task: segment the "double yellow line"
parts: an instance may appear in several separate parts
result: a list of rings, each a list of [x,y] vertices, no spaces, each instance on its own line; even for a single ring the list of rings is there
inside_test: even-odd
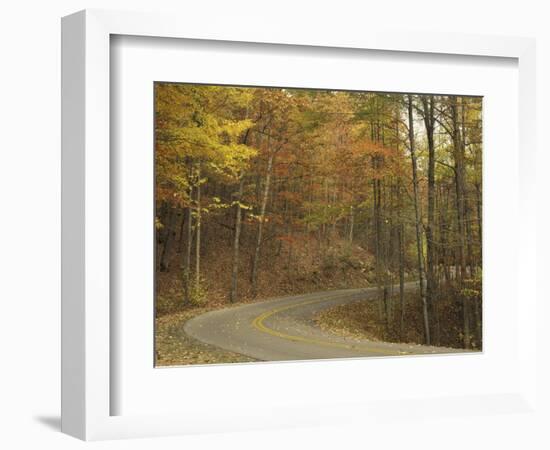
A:
[[[359,347],[347,344],[320,340],[312,338],[284,333],[273,329],[265,325],[264,321],[272,316],[281,312],[307,305],[317,303],[338,298],[341,296],[339,295],[332,295],[334,296],[325,297],[321,299],[311,300],[285,306],[265,312],[255,318],[252,322],[253,326],[260,331],[270,335],[291,341],[297,342],[301,342],[329,347],[343,348],[351,350],[360,350],[387,355],[400,355],[401,353],[368,347]]]

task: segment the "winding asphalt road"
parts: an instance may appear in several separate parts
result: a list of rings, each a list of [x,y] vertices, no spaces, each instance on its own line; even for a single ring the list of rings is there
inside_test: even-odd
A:
[[[276,361],[401,355],[460,352],[464,350],[429,346],[380,342],[338,336],[320,329],[314,322],[315,315],[324,309],[357,301],[373,301],[376,297],[376,288],[337,290],[277,298],[261,302],[222,309],[206,313],[189,320],[184,326],[184,331],[190,336],[200,341],[263,361]],[[417,282],[406,283],[406,290],[416,289]]]

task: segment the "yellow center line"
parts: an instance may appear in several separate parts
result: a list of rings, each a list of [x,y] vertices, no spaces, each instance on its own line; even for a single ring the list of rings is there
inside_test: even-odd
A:
[[[344,348],[351,350],[361,350],[388,355],[400,355],[401,353],[368,347],[369,348],[363,348],[348,344],[327,341],[304,337],[304,336],[293,335],[281,332],[269,327],[264,324],[265,320],[274,315],[287,310],[307,305],[335,299],[340,297],[340,295],[334,295],[336,296],[325,297],[321,299],[311,300],[285,306],[265,312],[255,318],[252,322],[253,326],[260,331],[273,336],[296,342],[301,342],[330,347]]]

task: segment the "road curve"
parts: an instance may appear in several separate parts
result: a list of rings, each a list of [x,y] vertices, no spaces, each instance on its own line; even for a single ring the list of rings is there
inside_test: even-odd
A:
[[[404,355],[409,354],[425,354],[460,352],[464,350],[429,346],[380,342],[338,336],[320,329],[314,322],[315,315],[324,309],[357,301],[373,301],[376,297],[376,288],[364,288],[327,291],[272,299],[260,302],[217,310],[200,315],[185,323],[184,330],[189,336],[200,341],[263,361],[276,361]],[[414,289],[417,283],[406,283],[406,290]]]

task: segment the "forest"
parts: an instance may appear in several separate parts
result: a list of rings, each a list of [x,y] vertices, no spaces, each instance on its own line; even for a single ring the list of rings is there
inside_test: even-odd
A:
[[[314,319],[336,333],[354,326],[373,339],[480,350],[482,344],[482,97],[282,88],[245,87],[156,82],[154,86],[155,106],[155,143],[156,317],[161,318],[185,311],[218,309],[286,295],[365,287],[376,288],[376,301],[341,305],[327,310]],[[416,289],[406,287],[416,281]]]

